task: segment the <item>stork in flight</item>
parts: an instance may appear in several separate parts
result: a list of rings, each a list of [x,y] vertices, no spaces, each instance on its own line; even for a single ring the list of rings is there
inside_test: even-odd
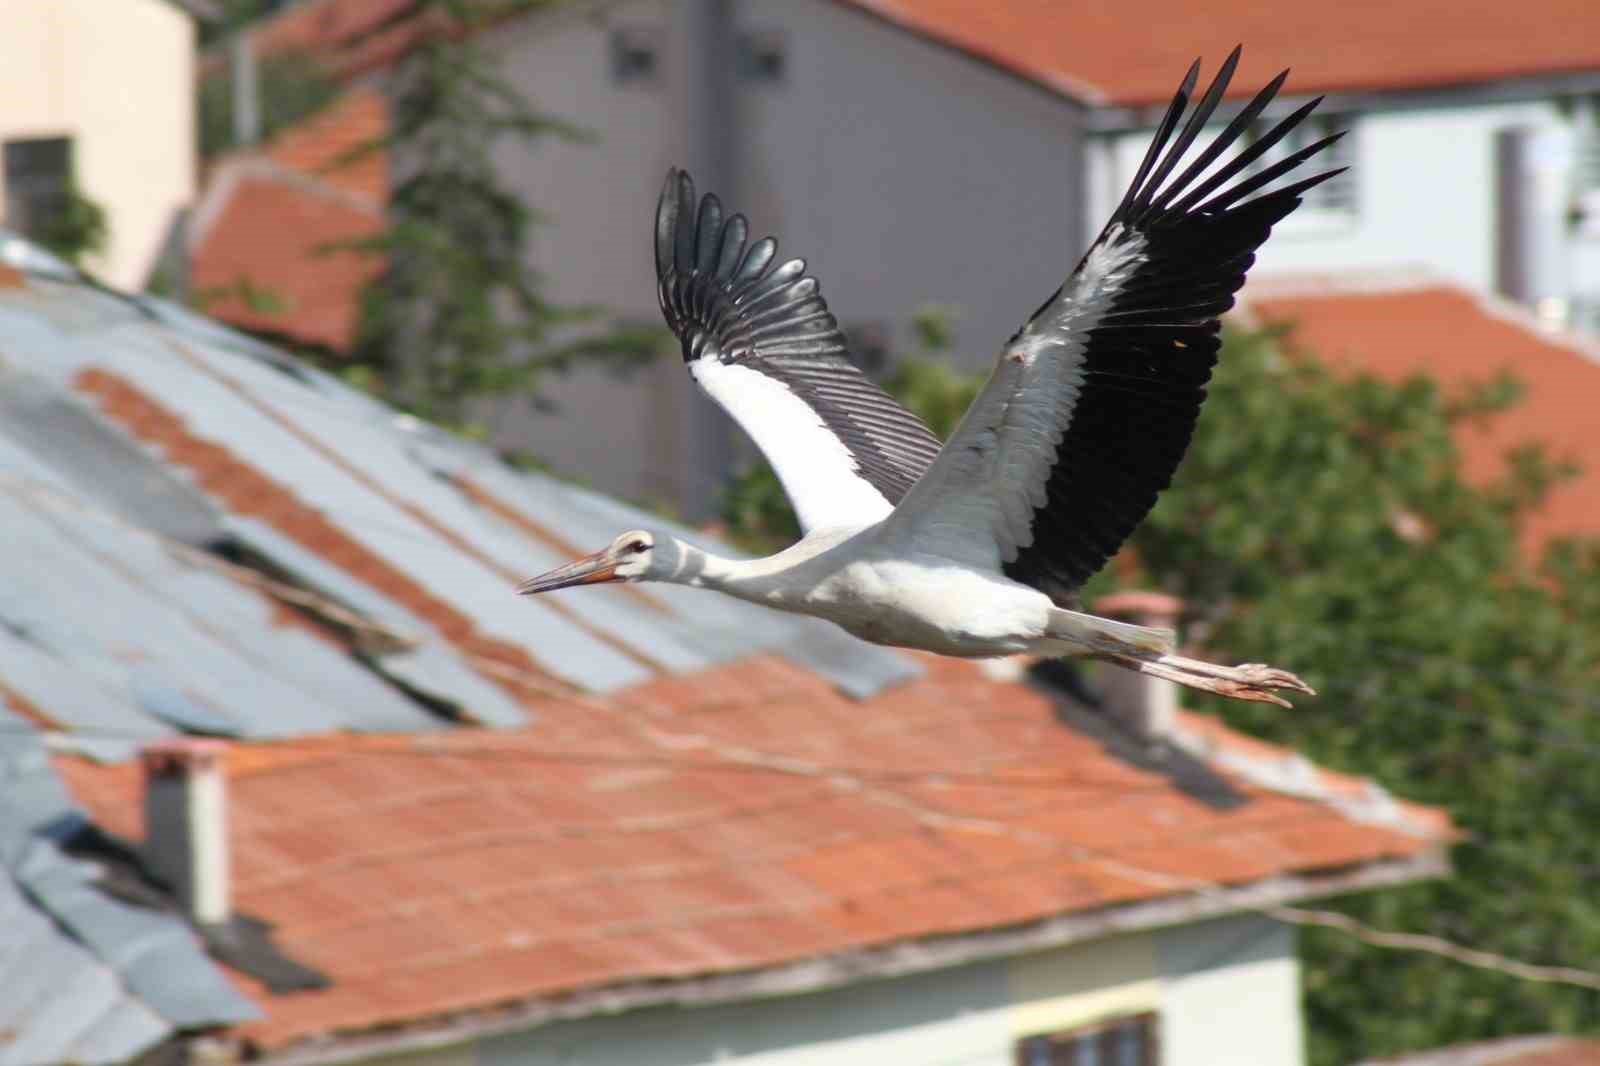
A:
[[[624,532],[603,550],[523,583],[524,595],[601,582],[662,581],[710,589],[770,607],[829,619],[863,640],[966,658],[1032,654],[1097,659],[1231,698],[1288,704],[1277,690],[1313,691],[1292,673],[1257,664],[1227,667],[1177,656],[1172,631],[1131,625],[1075,611],[1075,591],[1113,555],[1167,487],[1188,445],[1220,347],[1219,324],[1271,227],[1295,209],[1303,193],[1341,171],[1328,171],[1255,196],[1337,139],[1337,133],[1263,166],[1257,162],[1307,117],[1319,100],[1299,108],[1209,173],[1272,101],[1288,72],[1276,77],[1193,159],[1178,169],[1223,95],[1240,57],[1236,48],[1185,121],[1200,64],[1191,66],[1118,208],[1074,272],[1002,349],[986,386],[946,444],[850,362],[844,337],[800,258],[778,263],[774,238],[750,242],[748,222],[709,193],[697,202],[689,175],[671,170],[656,212],[655,257],[660,305],[694,379],[750,436],[769,460],[797,512],[804,537],[775,556],[745,561],[721,558],[659,531]]]

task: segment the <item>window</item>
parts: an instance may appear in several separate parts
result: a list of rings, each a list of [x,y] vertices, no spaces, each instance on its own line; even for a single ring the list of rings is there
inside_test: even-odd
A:
[[[1252,171],[1259,171],[1315,142],[1340,131],[1349,131],[1343,138],[1316,155],[1310,162],[1306,173],[1281,179],[1277,184],[1285,184],[1314,173],[1341,167],[1351,167],[1354,161],[1356,116],[1350,115],[1324,115],[1314,112],[1252,165]],[[1312,189],[1304,197],[1304,204],[1313,210],[1350,214],[1357,211],[1357,171],[1350,169]],[[1252,142],[1266,133],[1277,123],[1268,120],[1256,122],[1250,133]]]
[[[779,30],[743,32],[738,40],[738,66],[742,79],[748,82],[777,83],[783,81],[786,71],[786,50],[784,36]]]
[[[1023,1039],[1017,1046],[1016,1066],[1158,1066],[1160,1060],[1157,1033],[1157,1014],[1150,1012],[1110,1020],[1093,1025],[1058,1033],[1037,1035]]]
[[[1577,191],[1582,194],[1600,190],[1600,130],[1591,128],[1578,138],[1574,158],[1574,180]]]
[[[659,78],[659,33],[652,27],[616,27],[610,33],[610,57],[612,80],[619,85],[654,85]]]
[[[72,153],[70,138],[39,138],[5,142],[3,150],[5,201],[5,224],[13,230],[35,240],[45,240],[51,228],[67,209],[71,198]]]

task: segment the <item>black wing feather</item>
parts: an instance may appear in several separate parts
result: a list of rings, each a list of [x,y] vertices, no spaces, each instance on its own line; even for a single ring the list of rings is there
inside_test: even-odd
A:
[[[1033,511],[1032,542],[1003,567],[1008,576],[1040,589],[1064,606],[1121,546],[1170,482],[1190,442],[1220,346],[1220,315],[1229,308],[1270,228],[1296,208],[1303,193],[1341,171],[1329,171],[1249,200],[1245,199],[1328,146],[1340,135],[1321,140],[1240,181],[1234,181],[1310,114],[1318,100],[1299,108],[1202,182],[1196,180],[1239,139],[1272,100],[1289,72],[1278,75],[1174,180],[1162,187],[1219,103],[1239,58],[1236,48],[1173,141],[1194,86],[1193,68],[1173,100],[1127,193],[1096,243],[1143,241],[1142,256],[1130,278],[1114,291],[1084,340],[1082,384],[1046,487],[1046,503]],[[1062,297],[1063,286],[1017,336],[1027,332]]]
[[[740,213],[725,218],[719,198],[707,193],[696,205],[693,181],[686,173],[673,168],[667,177],[656,214],[655,251],[660,306],[669,326],[679,338],[686,363],[706,357],[744,365],[777,380],[806,402],[848,449],[858,471],[891,505],[897,503],[939,454],[940,441],[925,424],[866,378],[850,359],[845,339],[801,258],[777,263],[777,241],[769,237],[750,243],[748,222]]]

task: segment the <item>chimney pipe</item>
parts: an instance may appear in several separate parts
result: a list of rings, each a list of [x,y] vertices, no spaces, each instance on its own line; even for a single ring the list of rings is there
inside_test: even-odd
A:
[[[261,121],[259,73],[252,34],[249,29],[241,29],[233,36],[230,46],[233,132],[235,147],[253,146],[260,138]]]
[[[1174,727],[1177,707],[1177,687],[1174,683],[1130,670],[1114,669],[1105,671],[1099,678],[1105,710],[1120,721],[1135,735],[1147,740],[1161,739],[1170,735]],[[1095,614],[1142,626],[1175,629],[1184,604],[1177,597],[1153,591],[1135,591],[1106,595],[1094,603]]]
[[[200,925],[217,925],[229,921],[231,911],[225,780],[222,763],[228,744],[219,740],[185,737],[153,743],[143,750],[145,830],[145,856],[154,874],[171,886],[193,922]]]

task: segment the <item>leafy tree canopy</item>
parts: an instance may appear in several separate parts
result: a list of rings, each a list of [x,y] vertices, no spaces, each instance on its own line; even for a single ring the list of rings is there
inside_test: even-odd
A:
[[[1600,946],[1600,777],[1592,766],[1600,745],[1600,548],[1593,542],[1554,545],[1535,561],[1518,547],[1521,528],[1551,487],[1573,471],[1531,447],[1509,455],[1503,475],[1488,485],[1465,480],[1454,436],[1466,422],[1492,420],[1518,399],[1516,382],[1504,378],[1452,395],[1422,377],[1399,384],[1330,373],[1306,354],[1286,359],[1280,337],[1263,333],[1230,333],[1193,445],[1177,478],[1113,569],[1096,577],[1085,598],[1119,585],[1167,589],[1188,602],[1187,637],[1221,660],[1277,662],[1297,671],[1323,694],[1288,711],[1185,693],[1186,701],[1255,734],[1296,747],[1323,764],[1376,778],[1399,796],[1448,807],[1464,832],[1451,879],[1353,897],[1338,904],[1374,926],[1435,934],[1525,960],[1592,968]],[[1600,1029],[1600,996],[1591,991],[1530,983],[1436,958],[1366,947],[1332,931],[1301,934],[1312,1062],[1332,1066],[1372,1056],[1521,1032]],[[943,369],[904,365],[889,386],[944,433],[975,385]],[[751,475],[730,496],[730,519],[739,532],[751,532],[745,501],[769,475]],[[770,505],[755,533],[772,536]]]

